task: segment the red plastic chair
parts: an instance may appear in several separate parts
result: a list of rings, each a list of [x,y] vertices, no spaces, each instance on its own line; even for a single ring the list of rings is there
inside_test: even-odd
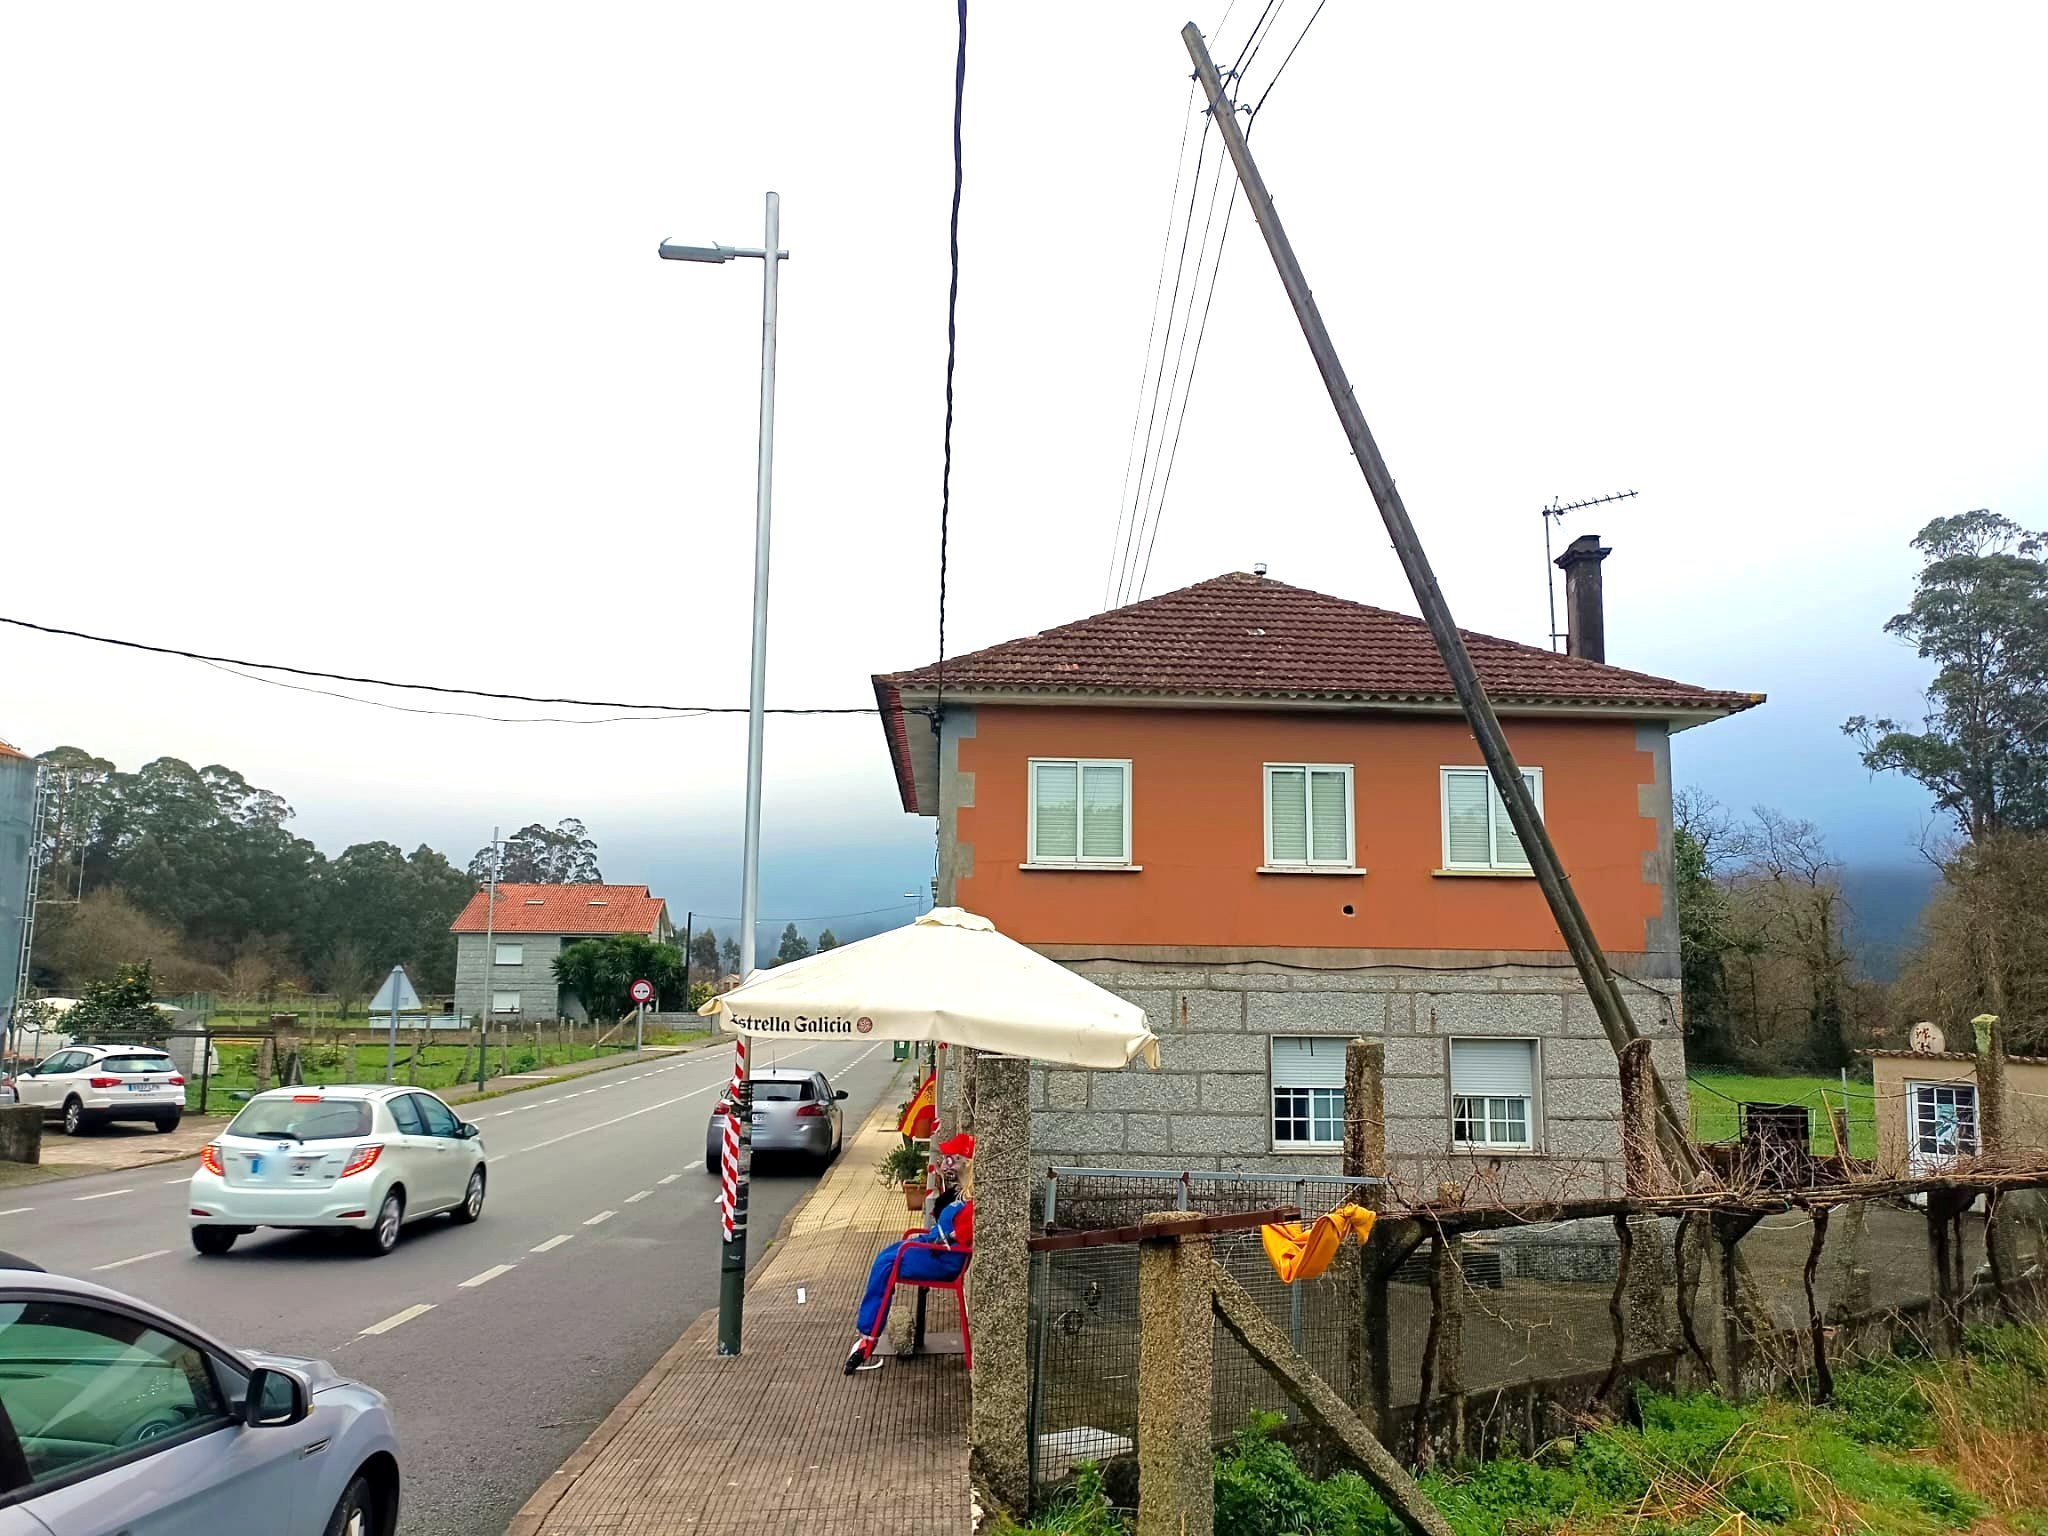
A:
[[[926,1229],[914,1228],[906,1231],[892,1266],[882,1317],[886,1318],[893,1301],[893,1290],[899,1284],[912,1289],[949,1292],[954,1295],[960,1318],[965,1367],[972,1370],[972,1344],[964,1287],[973,1252],[973,1204],[971,1200],[963,1204],[953,1223],[954,1241],[950,1243],[920,1241]],[[911,1251],[956,1254],[965,1259],[957,1276],[950,1280],[921,1279],[899,1276],[904,1254]],[[878,1323],[877,1336],[882,1325]]]

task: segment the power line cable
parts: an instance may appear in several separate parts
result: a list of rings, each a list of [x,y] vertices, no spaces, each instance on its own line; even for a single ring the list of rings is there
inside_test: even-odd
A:
[[[968,0],[957,0],[958,36],[954,79],[952,133],[953,180],[949,224],[949,277],[941,503],[939,534],[937,626],[938,652],[934,698],[929,717],[933,735],[942,743],[943,737],[950,499],[957,351],[957,310],[960,274],[960,217],[964,179],[963,133],[964,91],[967,57]],[[940,865],[942,840],[934,837],[933,882],[935,891],[942,872]],[[943,825],[944,774],[940,775],[936,809]]]
[[[702,711],[645,713],[586,717],[536,716],[504,716],[478,712],[405,705],[263,676],[217,662],[202,660],[202,665],[250,682],[408,714],[479,720],[494,723],[527,724],[595,725],[633,721],[674,721],[701,717]]]
[[[182,648],[133,641],[0,615],[0,624],[49,635],[206,663],[223,668],[248,668],[324,680],[421,692],[514,702],[617,709],[692,716],[748,713],[748,705],[691,705],[546,696],[370,677],[204,653]],[[844,707],[770,707],[766,713],[789,715],[872,715],[880,712],[873,706]]]
[[[1119,495],[1109,564],[1105,574],[1102,607],[1111,607],[1110,599],[1124,539],[1126,503],[1131,491],[1132,466],[1136,458],[1139,423],[1143,415],[1159,318],[1160,301],[1164,291],[1164,276],[1179,204],[1179,194],[1185,170],[1185,146],[1194,117],[1193,104],[1197,86],[1191,82],[1184,110],[1181,137],[1177,148],[1175,176],[1169,198],[1167,223],[1163,232],[1150,319],[1128,443],[1126,465]]]
[[[756,919],[757,925],[772,923],[799,923],[831,921],[890,912],[901,912],[907,903],[899,900],[890,905],[850,912],[791,917],[779,916],[761,916]],[[735,916],[696,912],[694,916],[707,922],[716,921],[739,922],[739,918]]]
[[[1252,110],[1251,117],[1254,123],[1267,98],[1271,93],[1317,19],[1321,15],[1327,0],[1320,0],[1314,11],[1258,99]],[[1246,132],[1248,141],[1250,130],[1249,123]]]

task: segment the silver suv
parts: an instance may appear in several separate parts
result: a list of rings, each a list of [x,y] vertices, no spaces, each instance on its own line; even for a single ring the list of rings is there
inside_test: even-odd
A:
[[[72,1046],[56,1052],[34,1067],[16,1074],[13,1084],[20,1104],[41,1104],[47,1117],[58,1117],[67,1133],[78,1136],[91,1126],[119,1121],[151,1121],[161,1133],[177,1128],[186,1102],[185,1080],[167,1053],[148,1046]]]

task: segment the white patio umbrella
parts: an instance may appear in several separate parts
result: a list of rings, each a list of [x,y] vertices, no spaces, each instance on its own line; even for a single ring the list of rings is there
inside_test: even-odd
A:
[[[1157,1043],[1142,1009],[999,933],[988,919],[950,906],[923,914],[912,924],[768,970],[757,970],[743,985],[704,1004],[699,1013],[718,1018],[726,1032],[777,1040],[905,1040],[943,1043],[1032,1060],[1102,1069],[1121,1068],[1138,1055],[1157,1067]]]

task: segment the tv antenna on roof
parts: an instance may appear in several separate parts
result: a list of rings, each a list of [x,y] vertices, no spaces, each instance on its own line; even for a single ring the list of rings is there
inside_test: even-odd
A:
[[[1550,642],[1553,650],[1561,650],[1566,635],[1558,629],[1555,599],[1555,583],[1556,571],[1552,550],[1551,531],[1553,522],[1560,522],[1567,513],[1633,498],[1639,493],[1632,489],[1623,492],[1565,503],[1554,496],[1550,505],[1540,509],[1544,529],[1546,572],[1546,587],[1549,605]]]

